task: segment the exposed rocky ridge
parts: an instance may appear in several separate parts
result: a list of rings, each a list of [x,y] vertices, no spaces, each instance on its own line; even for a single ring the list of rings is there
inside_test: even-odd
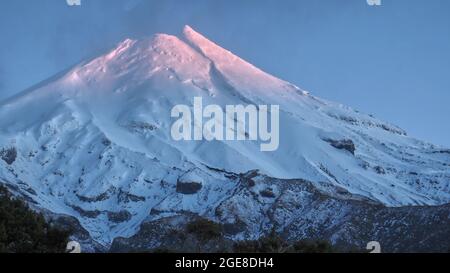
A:
[[[315,239],[328,240],[344,249],[365,250],[366,244],[371,241],[379,241],[384,252],[450,252],[450,204],[439,206],[420,206],[393,208],[353,195],[342,189],[336,188],[331,191],[336,193],[332,195],[316,188],[313,183],[303,180],[279,180],[250,173],[239,177],[239,189],[215,208],[215,214],[211,219],[223,225],[226,240],[222,242],[222,250],[227,248],[236,240],[258,239],[274,230],[287,240],[293,242],[304,239]],[[142,223],[139,233],[129,238],[118,238],[113,242],[111,250],[117,252],[133,250],[149,251],[160,248],[169,248],[177,244],[176,239],[171,240],[171,234],[175,231],[182,232],[185,224],[201,216],[187,212],[178,212],[173,215]],[[210,246],[205,246],[204,251],[221,251],[220,247],[211,242]],[[275,196],[266,196],[256,189],[271,188]]]

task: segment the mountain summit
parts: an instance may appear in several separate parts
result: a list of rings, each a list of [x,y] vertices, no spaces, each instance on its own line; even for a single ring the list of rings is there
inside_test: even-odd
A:
[[[130,237],[138,232],[142,224],[161,220],[188,212],[226,223],[244,223],[248,228],[233,235],[237,238],[258,237],[262,231],[255,227],[270,226],[275,220],[280,229],[287,227],[297,219],[296,209],[311,191],[294,185],[300,181],[309,184],[308,188],[334,198],[393,207],[412,205],[440,205],[450,202],[450,151],[410,137],[400,128],[342,105],[318,98],[259,69],[207,39],[187,25],[181,38],[160,33],[148,39],[123,41],[114,49],[99,57],[85,61],[1,104],[0,111],[0,181],[39,209],[55,214],[75,217],[94,240],[107,247],[116,237]],[[170,134],[172,107],[179,104],[192,105],[193,97],[203,97],[203,104],[230,105],[280,105],[280,145],[276,152],[260,152],[258,141],[174,141]],[[267,213],[273,213],[281,201],[285,210],[269,217]],[[240,202],[244,189],[253,201]]]

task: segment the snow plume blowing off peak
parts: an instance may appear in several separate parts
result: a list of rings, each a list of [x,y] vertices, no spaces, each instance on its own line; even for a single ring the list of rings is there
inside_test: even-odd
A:
[[[28,199],[34,206],[51,212],[75,217],[97,242],[108,246],[115,237],[130,237],[138,232],[140,224],[185,212],[189,212],[215,219],[214,211],[224,200],[228,200],[229,213],[246,211],[251,215],[259,211],[231,198],[243,186],[242,174],[252,171],[269,179],[299,179],[310,182],[321,192],[333,195],[347,191],[346,198],[357,198],[388,206],[425,205],[438,205],[450,202],[450,150],[409,137],[401,128],[342,105],[318,98],[255,67],[186,26],[181,38],[163,34],[140,40],[125,40],[107,54],[83,62],[35,86],[0,105],[0,181]],[[262,123],[268,133],[279,124],[279,139],[277,149],[261,151],[261,145],[268,144],[263,137],[255,137],[255,125],[262,126],[255,111],[271,105],[279,106],[278,124]],[[174,139],[170,131],[176,119],[170,112],[176,105],[185,105],[193,117],[184,124],[189,129],[185,138]],[[255,207],[282,194],[281,188],[273,187],[267,190],[262,179],[247,186],[257,194],[264,192],[267,197],[257,202]],[[205,126],[214,116],[214,126],[236,134],[235,138],[213,137],[207,133],[218,133],[212,127],[205,131]],[[242,106],[242,111],[231,117],[225,113],[228,106]],[[204,110],[199,113],[194,105],[196,98],[201,100]],[[226,123],[227,117],[236,123],[231,127]],[[299,194],[292,188],[285,194]],[[266,121],[271,119],[274,112],[269,111]],[[257,218],[247,217],[241,219],[252,221]],[[221,218],[231,215],[224,211]]]

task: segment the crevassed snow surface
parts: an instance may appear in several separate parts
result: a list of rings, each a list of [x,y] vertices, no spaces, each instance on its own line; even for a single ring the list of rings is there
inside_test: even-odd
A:
[[[278,178],[304,178],[320,185],[331,184],[390,206],[415,205],[419,204],[434,205],[450,202],[450,151],[409,137],[402,129],[342,105],[317,98],[291,84],[266,73],[210,41],[186,25],[181,39],[171,35],[159,34],[149,39],[124,41],[105,55],[86,61],[59,75],[30,89],[0,105],[0,150],[15,147],[18,155],[11,165],[0,159],[0,180],[15,185],[40,206],[55,212],[76,216],[96,240],[106,245],[116,236],[133,236],[141,223],[161,216],[151,216],[150,211],[190,211],[206,215],[227,196],[233,193],[235,184],[225,175],[213,169],[236,173],[259,169],[261,173]],[[203,104],[276,104],[280,105],[280,147],[275,152],[261,152],[259,141],[173,141],[170,135],[171,120],[170,111],[175,104],[192,105],[194,96],[203,96]],[[176,184],[183,176],[202,184],[202,189],[196,194],[184,194],[176,191]],[[335,148],[330,141],[352,140],[356,149],[353,154],[348,150]]]

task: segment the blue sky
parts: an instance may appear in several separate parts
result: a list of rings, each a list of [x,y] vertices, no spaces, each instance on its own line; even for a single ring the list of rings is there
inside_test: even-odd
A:
[[[398,125],[408,131],[410,135],[438,144],[450,147],[450,10],[450,0],[382,0],[382,7],[367,6],[366,0],[188,0],[179,1],[165,0],[82,0],[81,7],[68,7],[65,0],[2,0],[0,12],[0,101],[84,59],[101,53],[127,37],[138,38],[161,32],[179,35],[184,24],[188,24],[214,41],[266,71],[291,82],[320,97],[339,102]]]

